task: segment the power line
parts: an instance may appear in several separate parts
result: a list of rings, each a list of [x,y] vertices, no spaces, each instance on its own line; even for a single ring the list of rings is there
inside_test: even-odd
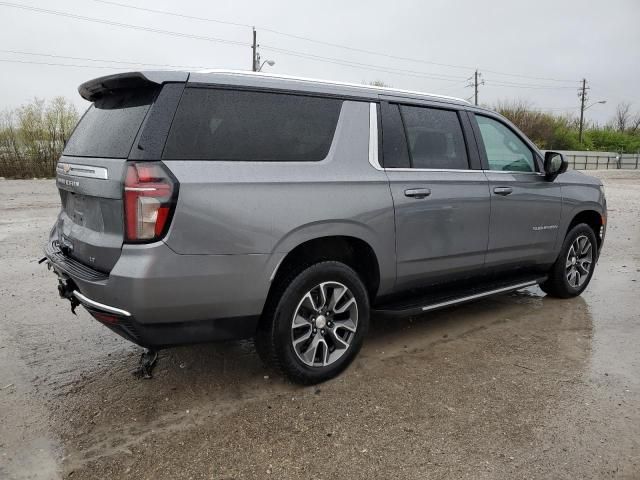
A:
[[[62,16],[79,20],[105,24],[124,28],[128,28],[162,34],[187,38],[218,42],[228,44],[244,46],[251,46],[242,42],[235,41],[165,30],[118,22],[72,14],[71,13],[40,8],[0,1],[0,5],[23,9],[36,12]],[[366,64],[310,54],[272,47],[263,47],[283,54],[323,61],[330,63],[357,68],[365,67],[369,70],[374,70],[385,73],[400,73],[405,75],[438,80],[449,81],[448,77],[458,79],[465,77],[448,75],[444,74],[432,75],[421,72],[407,70],[386,68],[371,64]]]
[[[70,67],[79,68],[89,68],[112,69],[110,70],[119,69],[123,70],[127,67],[108,66],[98,65],[88,65],[68,64],[64,63],[44,62],[22,60],[0,59],[0,62],[10,63],[27,64],[39,65],[54,66]]]
[[[95,2],[117,6],[142,11],[173,16],[188,19],[204,21],[241,27],[252,28],[252,25],[221,20],[217,19],[207,18],[172,12],[147,8],[131,5],[105,0],[94,0]]]
[[[149,63],[118,60],[102,59],[83,57],[67,56],[43,53],[40,53],[21,51],[0,49],[0,53],[7,53],[34,56],[38,56],[74,60],[81,60],[94,62],[117,63],[129,65],[163,67],[181,69],[201,69],[212,68],[209,66],[198,66],[182,65],[160,64]]]
[[[527,87],[540,87],[563,88],[567,88],[571,89],[575,87],[579,82],[575,81],[573,86],[566,86],[552,85],[537,83],[528,83],[516,82],[507,80],[503,80],[497,79],[492,83],[498,83],[502,85],[511,85]]]
[[[559,79],[547,77],[541,77],[533,76],[518,74],[483,69],[485,72],[492,73],[498,75],[526,78],[538,80],[552,81],[559,82],[573,83],[577,83],[577,80]]]
[[[332,57],[328,57],[300,52],[292,50],[278,48],[266,45],[261,45],[262,49],[296,57],[341,65],[380,71],[386,73],[395,73],[424,78],[447,81],[458,81],[466,76],[442,74],[434,74],[411,70],[383,67],[378,65],[339,59]]]
[[[441,90],[441,93],[445,93],[469,87],[468,82],[469,79],[466,79],[465,81]]]
[[[278,48],[267,45],[262,45],[261,48],[283,54],[292,56],[342,65],[356,67],[364,67],[387,73],[398,73],[425,78],[446,81],[452,81],[467,78],[463,76],[435,73],[429,73],[411,70],[382,67],[378,65],[339,59],[317,55],[309,54],[293,50]],[[539,84],[527,84],[503,81],[493,82],[494,85],[507,86],[513,86],[518,88],[564,89],[576,87],[571,86],[555,86]]]
[[[472,70],[476,67],[444,63],[435,62],[409,57],[394,55],[325,41],[285,32],[261,26],[260,30],[287,37],[332,47],[339,48],[359,53],[364,53],[392,59],[401,60],[430,65],[468,70]],[[96,2],[137,10],[189,19],[250,28],[254,28],[254,26],[247,24],[225,21],[209,17],[205,17],[190,15],[167,11],[130,5],[108,0],[93,0]],[[516,77],[559,82],[567,82],[576,83],[576,80],[561,79],[546,77],[539,77],[484,69],[484,71],[498,75],[511,76]]]
[[[27,10],[40,13],[44,13],[54,15],[80,20],[120,27],[156,33],[178,37],[214,42],[231,45],[245,46],[249,46],[249,43],[231,40],[172,31],[136,25],[96,18],[83,16],[61,11],[52,10],[35,7],[7,2],[0,1],[0,5]]]
[[[226,44],[242,46],[250,46],[243,42],[166,30],[90,17],[59,11],[0,1],[0,5],[14,8],[18,8],[39,13],[43,13],[114,26],[185,38],[216,42]],[[267,46],[262,48],[283,54],[356,68],[364,68],[384,73],[399,74],[442,81],[456,81],[466,77],[446,74],[436,74],[396,68],[387,68],[372,64],[357,62],[330,57],[315,55],[297,51]],[[493,82],[499,86],[512,86],[516,88],[573,88],[571,87],[555,87],[539,85],[530,85],[501,82]],[[139,7],[134,7],[142,10],[174,15],[174,12],[167,12]],[[126,7],[131,6],[105,0],[93,0],[105,3]],[[398,57],[384,54],[386,57],[418,61],[407,57]],[[453,66],[455,65],[439,64],[433,62],[419,61],[423,63],[445,66]],[[190,18],[203,19],[200,17],[186,16]],[[458,68],[468,68],[460,66],[454,66]],[[236,24],[240,26],[247,26],[244,24]],[[376,53],[378,52],[366,51],[368,53]],[[234,23],[220,21],[220,23]],[[205,20],[216,21],[212,19]]]
[[[558,89],[573,89],[576,87],[558,86],[536,85],[521,84],[515,83],[507,83],[496,81],[487,80],[486,86],[495,86],[509,88],[514,88],[537,89],[549,89],[553,90]]]
[[[364,53],[381,56],[388,58],[396,59],[452,68],[467,69],[471,69],[472,67],[428,61],[414,58],[398,56],[350,46],[320,40],[284,32],[261,26],[255,28],[268,32],[279,35],[333,47],[340,48],[360,53]],[[204,17],[184,14],[162,10],[134,6],[107,0],[93,0],[96,2],[132,9],[165,15],[202,21],[239,26],[253,29],[253,25],[225,21],[208,17]]]

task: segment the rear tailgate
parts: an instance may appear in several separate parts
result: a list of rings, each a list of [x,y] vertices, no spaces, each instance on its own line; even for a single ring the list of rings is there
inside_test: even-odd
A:
[[[62,207],[55,228],[59,248],[67,255],[99,271],[109,272],[119,258],[124,238],[123,203],[122,196],[122,181],[126,165],[126,159],[92,158],[83,158],[63,156],[58,164],[56,180],[60,195]]]
[[[93,103],[79,122],[67,144],[57,166],[56,179],[61,199],[62,207],[55,228],[54,240],[61,251],[66,255],[96,270],[107,273],[113,268],[120,255],[124,239],[123,184],[128,158],[141,127],[162,85],[148,81],[140,74],[105,77],[88,82],[79,88],[82,95]]]

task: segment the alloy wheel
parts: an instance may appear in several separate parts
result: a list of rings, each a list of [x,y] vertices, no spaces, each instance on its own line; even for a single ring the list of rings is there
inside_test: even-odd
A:
[[[588,237],[584,235],[579,235],[572,243],[567,255],[565,267],[566,269],[566,277],[568,282],[571,287],[578,288],[584,284],[588,277],[593,264],[593,247],[591,242]]]
[[[352,292],[342,283],[330,281],[321,283],[310,290],[302,297],[294,313],[291,326],[291,339],[294,351],[299,359],[309,367],[325,367],[334,363],[346,353],[354,339],[358,324],[358,308],[356,300]]]

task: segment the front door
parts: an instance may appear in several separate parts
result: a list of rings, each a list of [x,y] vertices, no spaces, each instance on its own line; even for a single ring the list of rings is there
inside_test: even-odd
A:
[[[488,180],[491,199],[491,216],[486,263],[487,267],[534,266],[553,262],[561,210],[561,190],[558,185],[547,180],[542,170],[542,162],[535,150],[507,124],[497,117],[475,114],[475,125],[479,138],[480,153]]]

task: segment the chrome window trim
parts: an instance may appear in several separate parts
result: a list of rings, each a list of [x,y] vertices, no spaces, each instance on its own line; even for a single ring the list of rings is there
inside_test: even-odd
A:
[[[403,172],[459,172],[468,173],[473,172],[478,173],[483,172],[483,170],[463,169],[435,169],[413,168],[386,168],[385,171],[390,172],[396,171]]]
[[[378,127],[377,104],[371,101],[369,112],[369,142],[368,153],[369,163],[377,170],[384,171],[379,162],[379,151],[378,153],[379,146]]]
[[[478,173],[481,172],[486,174],[489,173],[508,174],[529,175],[544,176],[545,174],[538,172],[507,171],[486,170],[482,169],[436,169],[414,168],[385,168],[381,170],[388,172],[398,171],[401,172],[466,172],[464,173],[474,172]]]
[[[104,180],[108,179],[108,170],[104,167],[76,164],[65,162],[59,162],[56,167],[56,173],[62,175],[81,177],[100,179]],[[68,169],[65,171],[65,166]]]
[[[521,174],[530,175],[545,176],[545,174],[540,172],[534,172],[514,171],[492,170],[486,169],[488,170],[482,170],[482,171],[487,173],[508,174],[518,174],[523,175]]]

